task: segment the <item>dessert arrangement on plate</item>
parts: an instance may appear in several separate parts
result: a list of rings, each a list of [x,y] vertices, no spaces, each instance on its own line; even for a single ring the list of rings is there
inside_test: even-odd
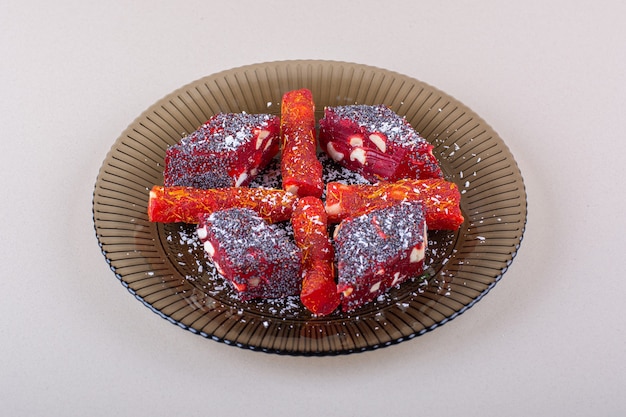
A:
[[[326,107],[316,130],[314,97],[308,89],[286,91],[282,98],[280,115],[237,113],[219,113],[166,150],[163,185],[154,185],[149,193],[148,217],[151,222],[194,224],[206,258],[226,281],[229,288],[243,303],[259,299],[272,299],[297,295],[302,303],[314,316],[323,317],[336,311],[351,312],[409,280],[420,276],[424,272],[429,230],[457,230],[465,220],[460,208],[461,195],[455,183],[445,180],[431,144],[418,134],[407,121],[385,105],[350,105]],[[281,187],[252,186],[254,179],[275,160],[279,161]],[[336,164],[360,177],[355,183],[324,180],[324,161]],[[285,233],[284,224],[288,224],[293,233]]]
[[[247,65],[206,76],[173,90],[142,112],[118,137],[102,163],[93,192],[93,222],[98,245],[114,275],[133,297],[166,321],[205,338],[251,350],[288,355],[335,355],[362,352],[396,344],[430,332],[467,311],[491,291],[509,268],[520,247],[526,224],[526,196],[523,178],[508,147],[491,126],[463,103],[433,86],[400,73],[371,66],[338,61],[292,60]]]

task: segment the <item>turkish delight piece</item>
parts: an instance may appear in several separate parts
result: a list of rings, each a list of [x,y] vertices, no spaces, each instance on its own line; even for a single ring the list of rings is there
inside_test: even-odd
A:
[[[248,208],[270,223],[275,223],[290,220],[297,197],[281,189],[234,187],[207,189],[177,186],[168,187],[162,186],[154,186],[149,193],[148,206],[148,217],[151,222],[172,223],[179,222],[184,223],[197,224],[201,215],[208,214],[220,210],[230,208]]]
[[[166,151],[164,177],[164,186],[185,186],[204,189],[238,186],[245,186],[278,154],[280,138],[280,119],[276,116],[266,114],[220,113],[215,115],[194,132],[180,140],[177,144],[169,147]]]
[[[404,178],[422,179],[443,177],[438,162],[432,153],[433,146],[418,134],[406,120],[384,105],[349,105],[325,108],[324,116],[320,121],[319,139],[322,148],[333,160],[354,171],[361,173],[364,177],[373,182],[381,180],[394,181]]]
[[[393,287],[405,281],[410,277],[419,276],[423,271],[425,252],[427,245],[427,229],[421,203],[413,201],[401,203],[390,207],[375,210],[360,216],[343,220],[335,231],[335,245],[338,274],[338,289],[342,294],[342,311],[346,312],[351,311],[375,299]]]
[[[371,185],[363,184],[352,184],[348,185],[337,182],[329,182],[326,186],[326,194],[325,207],[328,214],[328,220],[332,223],[337,223],[346,218],[360,215],[372,210],[390,206],[403,201],[422,201],[427,226],[429,230],[457,230],[465,220],[460,208],[461,195],[455,183],[440,178],[421,180],[405,179],[394,182]]]
[[[280,298],[299,294],[301,289],[301,251],[289,238],[283,230],[267,223],[252,210],[235,208],[218,211],[202,216],[198,225],[197,234],[204,247],[206,255],[213,263],[218,272],[229,282],[243,301],[259,298],[266,299]]]
[[[323,192],[322,171],[322,166],[317,157],[317,145],[315,127],[315,117],[314,113],[315,107],[311,91],[307,89],[291,90],[283,95],[281,105],[281,131],[282,145],[281,168],[283,188],[288,191],[301,197],[310,196],[321,197]]]
[[[304,306],[317,316],[325,316],[336,310],[340,303],[340,298],[335,280],[334,251],[328,232],[328,226],[327,215],[322,201],[318,197],[309,196],[299,199],[295,206],[291,221],[296,244],[302,251],[303,280],[300,298]]]

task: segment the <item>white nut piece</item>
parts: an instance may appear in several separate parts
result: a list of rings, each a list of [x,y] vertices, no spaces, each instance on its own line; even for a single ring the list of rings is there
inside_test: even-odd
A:
[[[215,253],[215,249],[213,245],[212,245],[210,241],[205,241],[203,245],[205,251],[211,259],[213,257]]]
[[[255,145],[257,150],[261,148],[263,141],[269,136],[270,132],[266,130],[260,130],[258,133]]]
[[[298,195],[299,187],[296,185],[292,184],[287,187],[285,191],[289,193],[294,195]]]
[[[422,261],[425,257],[425,245],[419,244],[421,245],[416,245],[412,250],[410,254],[410,258],[409,259],[410,263],[414,263]]]
[[[364,146],[363,145],[363,142],[362,137],[358,136],[352,136],[351,138],[350,136],[349,142],[350,146],[355,147],[359,146],[360,147]]]
[[[206,239],[208,235],[208,232],[206,226],[204,226],[197,229],[197,236],[202,240]]]
[[[338,225],[337,225],[333,233],[333,238],[336,239],[338,235],[340,230],[342,227],[341,223]]]
[[[400,272],[395,272],[393,281],[392,282],[390,286],[390,287],[394,287],[395,286],[400,282],[402,278],[400,274]]]
[[[341,207],[340,203],[333,203],[335,204],[327,205],[325,206],[325,210],[328,215],[335,215],[339,214],[341,210]]]
[[[354,148],[350,154],[350,160],[353,161],[357,161],[362,164],[360,165],[365,165],[366,159],[366,153],[365,149],[359,147],[355,148]]]
[[[215,267],[219,274],[224,275],[225,275],[223,270],[220,265],[216,262],[214,261],[213,263]]]
[[[378,291],[380,289],[381,283],[383,281],[379,281],[377,282],[371,286],[370,290],[370,294],[371,293]]]
[[[374,133],[370,135],[369,136],[369,140],[383,153],[387,152],[386,151],[386,142],[384,137],[379,134],[375,133]]]
[[[244,181],[248,178],[248,173],[246,172],[244,172],[240,174],[236,181],[235,186],[238,187],[242,185]]]
[[[428,225],[424,224],[423,233],[423,241],[424,243],[416,245],[411,252],[409,259],[410,263],[420,262],[425,258],[426,242],[428,241],[427,232],[427,226]]]
[[[345,156],[343,153],[336,150],[332,142],[327,143],[327,152],[332,159],[337,162],[341,161],[344,157]]]

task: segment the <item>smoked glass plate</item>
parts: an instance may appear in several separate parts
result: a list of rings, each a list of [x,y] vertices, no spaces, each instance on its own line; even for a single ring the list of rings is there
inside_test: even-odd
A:
[[[223,343],[262,352],[296,355],[338,355],[371,350],[406,341],[436,328],[464,313],[490,291],[502,277],[519,249],[526,222],[526,194],[522,176],[510,151],[495,131],[473,111],[449,95],[423,82],[391,71],[359,64],[329,61],[302,60],[263,63],[236,68],[205,77],[182,87],[157,102],[140,115],[115,141],[100,170],[93,195],[93,215],[96,235],[103,254],[115,275],[131,294],[160,316],[186,330]],[[316,103],[316,116],[320,118],[325,106],[360,104],[385,104],[407,119],[420,134],[431,142],[447,179],[456,183],[462,192],[461,208],[466,221],[457,232],[430,232],[425,275],[406,282],[375,301],[350,314],[338,312],[323,318],[312,317],[296,298],[248,302],[240,302],[204,257],[192,226],[180,224],[156,224],[148,221],[146,211],[149,191],[153,185],[161,185],[165,150],[218,112],[279,113],[283,92],[300,88],[311,89]],[[328,165],[327,172],[343,178],[341,169]],[[276,180],[270,173],[259,178],[260,182]]]

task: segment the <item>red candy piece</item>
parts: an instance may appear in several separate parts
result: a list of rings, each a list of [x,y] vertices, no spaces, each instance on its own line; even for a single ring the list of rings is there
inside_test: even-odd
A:
[[[437,160],[432,153],[433,146],[420,136],[405,119],[383,105],[349,105],[351,106],[327,107],[324,116],[320,121],[319,141],[322,147],[333,160],[354,171],[359,173],[372,182],[383,180],[394,181],[404,178],[422,179],[443,177]]]
[[[326,200],[326,209],[330,223],[336,223],[346,218],[360,215],[376,209],[388,207],[403,201],[418,201],[422,202],[427,225],[430,230],[457,230],[464,220],[459,204],[461,196],[456,184],[442,179],[412,180],[406,179],[391,183],[382,183],[375,185],[347,185],[336,182],[327,183]]]
[[[361,216],[344,220],[336,229],[335,244],[337,253],[338,289],[342,294],[342,308],[344,312],[351,311],[375,299],[392,287],[401,283],[413,276],[417,276],[423,272],[424,257],[427,241],[425,222],[421,202],[405,202],[389,207],[375,210]]]
[[[302,250],[303,274],[302,290],[300,297],[303,304],[313,313],[318,316],[323,316],[331,313],[340,305],[340,297],[337,291],[334,273],[334,250],[328,234],[328,225],[326,212],[323,203],[319,198],[308,196],[301,199],[296,203],[291,221],[294,232],[294,239],[297,245]]]
[[[335,311],[341,302],[340,295],[337,291],[337,286],[334,279],[334,268],[332,262],[319,261],[314,263],[308,268],[303,270],[303,277],[300,298],[304,306],[314,314],[319,317],[330,314]]]
[[[317,146],[315,128],[314,104],[311,92],[307,88],[288,92],[283,95],[281,107],[281,131],[282,145],[281,172],[284,189],[300,197],[309,196],[321,197],[323,191],[322,172],[322,166],[317,157]]]
[[[245,186],[264,168],[279,151],[279,142],[280,122],[278,117],[265,114],[221,113],[214,116],[194,132],[166,150],[164,177],[164,186],[186,186],[198,188],[215,188],[239,186]]]
[[[270,223],[285,221],[290,219],[297,197],[283,190],[259,188],[233,187],[216,189],[200,189],[188,187],[174,187],[154,186],[150,192],[148,206],[149,221],[167,223],[179,222],[196,224],[201,215],[229,208],[249,208]]]
[[[205,252],[220,274],[224,276],[237,292],[240,298],[245,301],[256,298],[278,298],[301,293],[301,253],[297,246],[281,231],[266,222],[250,209],[233,208],[200,216],[197,233],[204,246]]]

